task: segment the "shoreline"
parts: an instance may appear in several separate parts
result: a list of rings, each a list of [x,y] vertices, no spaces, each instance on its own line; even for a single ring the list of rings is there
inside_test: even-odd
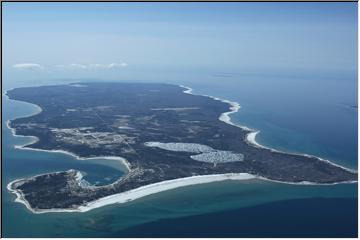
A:
[[[7,185],[7,189],[16,195],[15,201],[24,204],[32,213],[67,212],[84,212],[107,205],[118,203],[123,203],[137,199],[146,196],[164,191],[181,187],[219,181],[232,180],[244,180],[255,179],[286,184],[303,185],[332,185],[348,183],[355,183],[358,181],[348,181],[332,183],[315,183],[306,181],[300,182],[287,182],[269,179],[259,176],[246,173],[229,173],[225,174],[202,175],[163,181],[147,185],[124,192],[107,196],[93,201],[74,209],[52,209],[42,210],[32,209],[30,205],[24,197],[21,191],[15,190],[11,188],[13,183],[25,179],[16,179],[12,181]],[[353,169],[349,169],[336,164],[324,159],[306,154],[302,154],[283,152],[262,145],[256,142],[256,136],[260,131],[248,128],[248,127],[233,123],[229,115],[237,112],[241,108],[239,103],[207,95],[195,94],[192,93],[193,89],[179,84],[178,86],[185,89],[183,93],[207,97],[226,103],[230,105],[229,110],[231,111],[223,112],[218,119],[226,123],[240,128],[248,132],[244,140],[255,147],[262,148],[281,153],[297,155],[309,157],[314,157],[320,160],[341,168],[350,172],[358,173]],[[25,146],[38,142],[38,137],[32,136],[16,135],[15,129],[11,128],[9,124],[11,120],[7,120],[6,125],[11,131],[13,136],[18,137],[31,137],[36,138],[30,142],[23,145],[15,145],[14,148],[36,151],[57,152],[69,155],[78,160],[88,160],[102,158],[112,160],[120,160],[130,173],[131,170],[131,165],[126,159],[118,156],[103,156],[85,158],[64,150],[53,150],[37,149]],[[38,115],[42,110],[40,106],[30,103],[31,104],[37,106],[41,111],[30,116]],[[14,101],[25,102],[11,99],[7,95],[5,90],[5,94],[8,99]],[[112,185],[123,178],[119,178],[119,179],[108,185]],[[77,180],[81,181],[82,177]]]
[[[317,160],[322,161],[334,166],[338,167],[342,169],[353,173],[357,173],[357,170],[355,169],[348,168],[332,162],[330,160],[324,159],[320,157],[308,154],[304,154],[288,152],[281,151],[262,145],[257,142],[256,141],[256,135],[261,131],[255,131],[248,134],[247,135],[245,139],[245,141],[251,144],[256,147],[260,148],[267,149],[273,152],[290,154],[292,155],[303,156],[312,158],[316,158]]]
[[[28,136],[24,135],[16,134],[15,129],[10,127],[10,123],[11,121],[16,119],[17,118],[13,119],[10,119],[6,120],[6,124],[7,128],[11,131],[12,135],[16,137],[31,138],[30,141],[21,145],[14,145],[14,148],[17,149],[35,151],[56,153],[60,153],[72,156],[73,157],[77,160],[89,160],[104,159],[120,161],[129,172],[130,170],[131,164],[124,158],[123,157],[115,156],[105,156],[85,157],[81,157],[71,152],[64,150],[49,150],[29,147],[27,146],[35,143],[40,140],[39,139],[38,137],[34,136]],[[37,115],[41,113],[43,111],[41,107],[35,104],[18,100],[10,99],[8,95],[7,96],[7,91],[11,90],[14,88],[7,90],[6,89],[3,93],[4,96],[6,96],[8,100],[13,101],[34,105],[39,110],[33,114],[27,115],[21,117],[19,118],[24,118]]]
[[[231,125],[238,127],[246,131],[250,131],[246,135],[245,139],[244,140],[249,144],[255,147],[270,150],[270,151],[279,153],[295,155],[299,156],[312,157],[332,165],[353,173],[357,173],[357,170],[355,169],[348,168],[332,162],[328,160],[312,155],[308,154],[304,154],[293,152],[288,152],[282,151],[269,147],[262,145],[256,141],[256,135],[261,132],[259,131],[261,130],[255,130],[242,125],[233,123],[229,115],[238,112],[241,107],[239,103],[223,99],[209,95],[194,94],[192,93],[193,89],[189,87],[187,87],[183,85],[178,85],[181,87],[187,89],[183,92],[185,93],[193,95],[202,96],[208,97],[221,102],[228,103],[230,106],[230,111],[222,113],[219,117],[219,120]]]
[[[234,180],[238,181],[245,180],[249,180],[253,179],[278,183],[298,185],[310,185],[314,186],[319,185],[332,185],[352,183],[356,183],[358,181],[350,181],[333,183],[325,184],[327,183],[319,184],[306,181],[300,182],[286,182],[268,179],[263,177],[254,175],[247,173],[228,173],[226,174],[222,174],[202,175],[163,181],[147,185],[127,191],[103,197],[80,206],[76,208],[52,209],[33,209],[25,198],[22,191],[13,189],[12,186],[15,182],[21,181],[27,179],[16,179],[7,184],[7,189],[16,195],[15,203],[16,202],[24,204],[28,210],[35,214],[62,212],[85,212],[108,205],[119,204],[129,202],[146,196],[182,187],[229,180]],[[81,172],[76,180],[80,185],[83,177]],[[43,174],[39,174],[30,178],[30,180],[38,176],[45,175]],[[64,171],[60,171],[58,172],[52,172],[46,174],[59,173]],[[93,187],[92,185],[88,187]]]
[[[246,173],[229,173],[227,174],[220,174],[208,175],[194,176],[183,178],[168,180],[147,185],[134,189],[128,191],[107,196],[87,203],[76,208],[70,209],[47,209],[45,210],[33,209],[28,202],[24,197],[21,191],[16,190],[12,189],[12,184],[18,181],[24,180],[26,179],[17,179],[12,181],[7,185],[7,189],[16,195],[15,203],[16,201],[25,205],[27,209],[36,214],[55,212],[86,212],[96,208],[102,207],[108,205],[125,203],[131,201],[150,195],[165,191],[182,187],[194,185],[214,182],[228,180],[245,180],[256,179],[257,177],[253,175]],[[31,177],[31,179],[44,174],[42,174]],[[82,181],[79,177],[78,181]]]

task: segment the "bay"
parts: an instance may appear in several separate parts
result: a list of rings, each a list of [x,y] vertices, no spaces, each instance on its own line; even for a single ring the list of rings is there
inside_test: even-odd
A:
[[[86,179],[92,183],[105,184],[123,175],[123,170],[115,164],[104,163],[101,159],[80,161],[69,155],[58,153],[15,149],[14,145],[22,145],[29,141],[30,137],[14,137],[5,124],[6,120],[33,114],[38,110],[34,105],[9,100],[3,95],[3,174],[2,178],[3,214],[3,237],[108,237],[125,236],[130,233],[136,237],[136,229],[142,229],[141,236],[153,237],[164,229],[162,219],[175,219],[168,224],[174,226],[180,224],[176,220],[186,216],[189,223],[204,214],[221,213],[224,217],[229,210],[243,211],[258,206],[269,209],[286,200],[293,200],[291,207],[295,216],[301,212],[311,212],[319,217],[317,224],[323,228],[322,221],[330,217],[321,213],[328,210],[331,204],[319,204],[323,198],[325,203],[339,200],[339,214],[352,210],[357,213],[357,205],[344,203],[357,198],[357,184],[342,184],[323,186],[291,185],[258,180],[236,181],[226,181],[185,187],[155,194],[128,203],[111,205],[83,213],[57,213],[33,214],[21,204],[14,202],[15,196],[6,190],[6,185],[12,180],[49,172],[76,169],[87,173]],[[235,74],[231,77],[206,77],[197,81],[171,81],[174,83],[183,84],[193,88],[195,93],[210,95],[239,102],[242,107],[239,112],[231,116],[234,122],[262,131],[257,137],[257,141],[264,145],[285,151],[311,154],[328,159],[351,168],[357,168],[357,108],[350,107],[357,103],[356,78],[312,77],[295,78],[280,76],[248,76]],[[352,227],[353,218],[344,216],[340,217],[334,216],[332,225],[328,226],[329,231],[333,226],[346,224],[347,220]],[[5,81],[4,88],[20,87],[34,84],[21,81],[15,83]],[[276,225],[283,225],[292,220],[286,215],[277,219]],[[316,199],[316,208],[307,208],[305,199]],[[304,227],[298,231],[316,235],[316,228]],[[260,226],[272,226],[274,218],[269,216]],[[170,228],[174,236],[180,236],[184,229]],[[253,218],[258,219],[263,217],[260,212],[255,211]],[[348,236],[349,231],[344,230],[335,236]],[[53,82],[43,81],[37,85],[53,84]],[[351,233],[358,231],[353,226]],[[239,237],[242,229],[239,225]],[[297,232],[292,236],[299,236]]]

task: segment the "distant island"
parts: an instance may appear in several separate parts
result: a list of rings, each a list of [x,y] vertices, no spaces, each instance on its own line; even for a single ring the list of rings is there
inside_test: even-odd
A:
[[[85,211],[108,204],[129,201],[152,193],[186,185],[230,179],[241,179],[258,178],[289,183],[306,184],[330,184],[357,181],[357,173],[353,171],[314,156],[285,153],[263,147],[255,142],[256,132],[236,125],[230,121],[229,115],[238,110],[239,104],[211,97],[191,94],[191,89],[171,84],[139,83],[73,83],[75,84],[18,88],[7,91],[7,96],[11,99],[37,104],[43,110],[35,115],[9,121],[8,125],[16,135],[35,136],[38,140],[23,147],[36,150],[64,151],[81,158],[88,158],[106,156],[121,160],[128,168],[128,172],[121,178],[111,184],[102,186],[93,186],[84,180],[80,171],[70,169],[64,172],[48,173],[24,179],[17,179],[8,184],[8,189],[17,195],[17,200],[23,203],[34,213],[64,211]]]

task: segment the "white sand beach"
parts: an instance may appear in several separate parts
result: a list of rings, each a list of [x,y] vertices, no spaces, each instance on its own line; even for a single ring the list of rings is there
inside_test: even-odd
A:
[[[84,212],[107,205],[118,203],[124,203],[130,201],[149,195],[168,190],[186,186],[228,180],[246,180],[258,178],[262,180],[290,184],[298,184],[319,185],[318,183],[306,182],[300,182],[296,183],[288,182],[283,182],[274,180],[270,180],[260,176],[257,176],[246,173],[229,173],[227,174],[220,174],[196,176],[164,181],[144,186],[128,191],[104,197],[94,201],[90,202],[83,206],[73,209],[45,209],[47,210],[32,209],[29,204],[24,198],[21,192],[13,189],[11,187],[14,182],[21,180],[21,179],[14,180],[7,185],[7,189],[17,196],[15,201],[24,204],[28,209],[34,213],[61,212]],[[230,104],[230,111],[222,113],[219,117],[219,120],[237,127],[241,128],[246,131],[250,131],[246,137],[246,141],[250,144],[256,147],[265,148],[273,151],[280,152],[274,149],[263,146],[256,142],[256,135],[260,132],[241,125],[236,124],[231,121],[230,115],[236,112],[240,109],[240,105],[238,103],[206,95],[201,95]],[[46,150],[30,148],[25,146],[37,141],[36,136],[31,142],[21,146],[15,146],[16,148],[25,149],[36,151],[57,152],[70,155],[79,160],[86,160],[102,158],[119,161],[126,166],[129,171],[131,171],[130,163],[124,158],[117,156],[103,156],[87,158],[82,158],[73,153],[61,150]],[[330,164],[340,167],[349,171],[356,172],[356,170],[346,168],[338,165],[326,160],[316,157],[320,160],[328,162]],[[180,87],[185,88],[184,93],[193,94],[191,88],[180,85]],[[12,132],[13,136],[22,136],[15,134],[15,130],[11,128],[7,121],[7,126]],[[322,184],[320,185],[328,185],[339,184],[340,183]],[[311,157],[315,157],[305,154],[296,154]],[[340,182],[343,183],[352,183],[357,181],[349,181],[347,182]],[[82,175],[79,175],[78,181],[81,181]]]

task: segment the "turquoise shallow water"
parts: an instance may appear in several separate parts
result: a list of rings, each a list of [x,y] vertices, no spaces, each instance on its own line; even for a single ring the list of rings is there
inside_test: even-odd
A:
[[[122,175],[118,165],[114,163],[95,161],[79,161],[66,154],[14,149],[14,145],[27,143],[28,138],[14,137],[5,125],[5,120],[31,114],[37,109],[33,106],[25,103],[10,101],[3,97],[3,186],[3,235],[9,237],[52,237],[121,236],[128,229],[145,223],[154,222],[151,228],[161,230],[163,225],[154,221],[168,219],[239,209],[245,209],[264,203],[268,208],[282,200],[296,199],[298,208],[292,206],[295,216],[297,211],[310,211],[320,216],[315,225],[321,223],[321,215],[331,204],[318,205],[314,208],[305,208],[300,199],[332,199],[357,199],[357,184],[343,184],[327,186],[311,186],[274,183],[257,180],[237,181],[228,181],[185,187],[148,196],[125,204],[111,205],[83,213],[57,213],[33,214],[21,204],[14,202],[15,196],[6,190],[6,185],[14,179],[47,172],[67,170],[71,168],[87,172],[86,179],[94,183],[106,183]],[[349,167],[357,168],[357,110],[348,106],[356,102],[356,80],[340,81],[333,79],[312,81],[308,79],[298,79],[291,82],[283,78],[267,79],[267,83],[260,77],[246,77],[246,82],[240,75],[238,78],[214,79],[196,82],[177,82],[194,88],[195,93],[208,94],[239,102],[242,107],[240,111],[232,116],[233,121],[262,131],[257,139],[260,143],[282,150],[312,154],[329,159]],[[340,224],[353,224],[353,219],[345,215],[348,210],[357,212],[357,206],[348,204],[340,204],[338,212],[334,213],[332,225],[329,229]],[[291,221],[288,216],[279,214],[277,225]],[[140,227],[143,235],[154,236],[149,229]],[[273,221],[270,216],[267,221],[270,227]],[[319,93],[324,91],[328,93],[319,98]],[[5,89],[15,87],[10,84],[5,85]],[[262,218],[261,214],[257,213],[254,218]],[[226,220],[218,224],[226,226]],[[173,236],[179,235],[174,229]],[[296,86],[296,91],[289,86]],[[292,236],[298,236],[295,231]]]

